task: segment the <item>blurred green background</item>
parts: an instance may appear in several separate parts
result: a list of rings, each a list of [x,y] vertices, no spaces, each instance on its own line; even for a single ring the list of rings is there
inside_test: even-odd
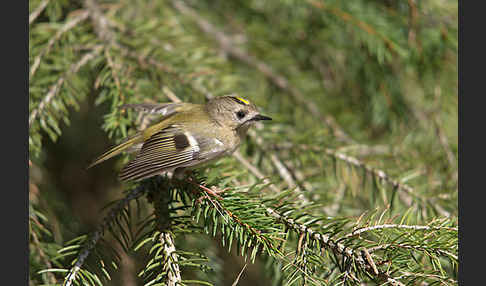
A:
[[[118,112],[117,106],[126,103],[170,101],[162,87],[167,87],[184,101],[202,103],[208,95],[215,96],[235,93],[254,102],[274,120],[256,133],[264,142],[264,148],[249,138],[241,148],[242,154],[258,167],[282,189],[290,187],[273,165],[269,154],[276,154],[287,163],[300,187],[309,191],[307,197],[330,207],[339,196],[339,205],[328,215],[356,217],[368,210],[386,207],[390,199],[377,198],[365,189],[361,173],[344,174],[345,165],[332,165],[332,158],[290,151],[272,151],[273,147],[287,144],[330,148],[356,158],[365,164],[383,170],[389,176],[412,186],[417,192],[418,201],[428,200],[416,208],[415,223],[425,223],[434,217],[447,215],[457,219],[458,95],[458,1],[435,0],[423,1],[292,1],[223,1],[145,1],[139,0],[97,1],[108,21],[105,27],[81,15],[91,1],[47,1],[29,0],[29,12],[32,16],[39,7],[45,6],[29,26],[29,62],[30,66],[29,121],[30,203],[47,217],[52,236],[49,243],[60,244],[94,229],[102,220],[101,209],[109,202],[122,196],[123,185],[117,180],[117,171],[128,158],[112,159],[93,169],[85,170],[92,159],[134,130],[135,115]],[[231,285],[244,265],[242,258],[221,248],[217,240],[202,238],[198,243],[206,247],[218,270],[213,278],[217,285]],[[115,274],[111,285],[139,285],[134,275],[143,265],[143,258],[135,255],[124,266],[124,270]],[[248,266],[238,285],[269,285],[270,280],[261,261]],[[31,284],[41,283],[35,272],[46,267],[35,251],[31,250]],[[84,56],[105,43],[114,44],[75,70],[71,70]],[[227,170],[246,170],[233,158],[225,158],[221,164]],[[51,100],[45,99],[60,78],[66,78]],[[249,173],[237,177],[246,184],[257,180]],[[400,204],[395,211],[402,214],[408,206]],[[63,30],[72,19],[78,19],[69,29]],[[41,62],[36,70],[31,71],[37,59]],[[344,187],[344,194],[337,192]]]

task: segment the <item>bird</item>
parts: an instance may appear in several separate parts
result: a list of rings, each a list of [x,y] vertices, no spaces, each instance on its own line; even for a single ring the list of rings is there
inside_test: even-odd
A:
[[[153,124],[139,131],[125,139],[119,144],[111,148],[98,157],[87,167],[88,169],[123,152],[136,153],[135,157],[122,168],[119,174],[120,181],[140,181],[161,174],[171,172],[178,177],[182,176],[187,169],[193,169],[225,156],[231,155],[240,145],[247,133],[248,129],[258,121],[273,120],[269,117],[260,114],[256,105],[248,100],[238,96],[219,96],[211,99],[204,104],[183,103],[154,103],[126,104],[120,107],[126,109],[131,108],[137,111],[151,114],[159,117]]]

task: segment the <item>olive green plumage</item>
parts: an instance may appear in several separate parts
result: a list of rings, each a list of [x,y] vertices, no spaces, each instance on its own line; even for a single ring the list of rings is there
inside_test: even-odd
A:
[[[138,181],[168,171],[181,171],[185,168],[198,166],[209,161],[228,155],[235,151],[249,128],[258,120],[272,120],[270,118],[259,114],[256,106],[243,98],[231,96],[223,96],[212,99],[205,104],[178,103],[166,104],[128,104],[122,108],[133,108],[139,111],[160,115],[159,121],[128,138],[123,142],[105,152],[92,163],[88,168],[98,164],[123,152],[129,152],[138,151],[137,156],[121,169],[119,177],[123,181],[133,180]]]

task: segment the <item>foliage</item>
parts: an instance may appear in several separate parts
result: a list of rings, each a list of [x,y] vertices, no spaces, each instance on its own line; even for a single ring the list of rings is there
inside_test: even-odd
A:
[[[458,254],[457,233],[458,154],[457,113],[457,1],[424,1],[283,1],[132,1],[63,1],[35,0],[29,2],[29,213],[30,285],[232,285],[412,285],[457,285]],[[120,184],[115,175],[128,158],[127,154],[85,172],[88,161],[144,124],[140,114],[118,108],[126,103],[182,101],[200,103],[211,97],[232,93],[248,98],[274,119],[269,125],[255,127],[235,156],[222,159],[197,171],[184,180],[155,177],[137,184]]]

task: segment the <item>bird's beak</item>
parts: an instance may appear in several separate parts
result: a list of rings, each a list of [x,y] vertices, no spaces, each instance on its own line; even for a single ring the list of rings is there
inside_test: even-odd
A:
[[[270,118],[270,117],[258,114],[256,115],[251,119],[256,121],[265,120],[272,120],[272,118]]]

